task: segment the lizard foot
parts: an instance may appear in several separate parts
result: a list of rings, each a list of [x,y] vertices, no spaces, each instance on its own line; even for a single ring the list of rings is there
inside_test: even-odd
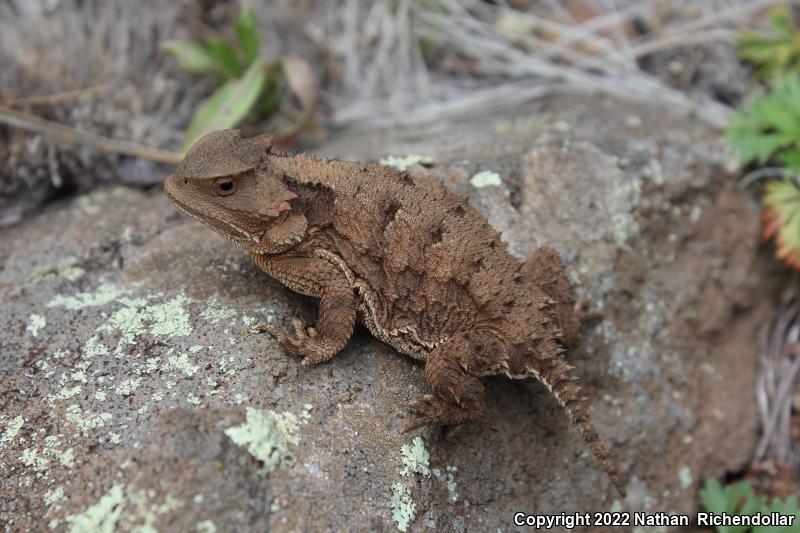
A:
[[[425,394],[408,403],[408,408],[411,413],[417,415],[404,429],[405,433],[420,427],[431,425],[446,426],[457,426],[480,417],[481,411],[467,409],[459,405],[446,402],[435,395]],[[447,439],[452,434],[455,428],[447,430]]]
[[[589,303],[586,299],[581,299],[576,301],[574,307],[574,311],[580,323],[593,323],[602,321],[604,317],[603,313],[587,311],[589,307]]]
[[[322,339],[318,338],[316,329],[312,327],[306,327],[301,320],[295,318],[291,320],[291,324],[294,331],[293,335],[288,334],[282,330],[275,328],[270,331],[277,339],[285,351],[290,355],[301,358],[301,366],[308,367],[326,361],[335,355],[337,351],[335,347]]]
[[[292,318],[290,323],[295,333],[291,334],[287,333],[277,326],[273,325],[262,325],[257,328],[260,332],[266,332],[278,340],[285,352],[292,356],[301,358],[301,366],[308,367],[321,363],[330,359],[342,348],[341,344],[337,344],[335,340],[319,335],[315,327],[306,327],[300,319]]]

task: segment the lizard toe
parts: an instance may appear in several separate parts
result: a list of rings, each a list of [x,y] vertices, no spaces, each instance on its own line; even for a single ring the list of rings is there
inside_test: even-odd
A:
[[[328,342],[320,341],[322,340],[307,337],[295,338],[294,341],[297,345],[298,354],[303,357],[300,365],[307,367],[315,365],[326,361],[332,358],[338,351],[337,349]]]
[[[290,324],[294,332],[297,337],[306,337],[307,335],[306,328],[304,322],[300,319],[295,317],[290,320]]]
[[[402,431],[404,433],[408,433],[418,428],[426,426],[435,424],[435,421],[426,417],[415,417],[412,421],[405,425]]]

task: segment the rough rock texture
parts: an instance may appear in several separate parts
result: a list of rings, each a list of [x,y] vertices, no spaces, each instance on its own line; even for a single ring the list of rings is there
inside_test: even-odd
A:
[[[753,449],[757,432],[752,396],[757,328],[764,319],[769,296],[766,268],[756,256],[757,208],[731,185],[730,159],[716,133],[666,111],[593,97],[552,98],[513,113],[429,131],[420,142],[403,133],[341,137],[326,148],[328,154],[365,158],[423,152],[434,157],[434,167],[413,170],[439,178],[485,213],[520,258],[545,243],[561,252],[588,302],[606,318],[585,330],[580,349],[571,355],[589,396],[593,419],[630,481],[627,500],[619,501],[560,407],[540,384],[488,379],[488,416],[446,440],[437,429],[403,435],[404,403],[425,390],[422,367],[360,331],[339,357],[307,371],[285,356],[272,338],[257,331],[260,323],[285,323],[293,315],[312,321],[314,305],[265,277],[242,251],[179,213],[161,194],[111,188],[55,206],[25,225],[0,232],[0,328],[0,522],[11,530],[53,528],[72,531],[125,530],[145,525],[163,531],[331,531],[431,530],[452,531],[513,530],[513,512],[566,513],[613,509],[692,512],[699,483],[707,476],[741,469]]]

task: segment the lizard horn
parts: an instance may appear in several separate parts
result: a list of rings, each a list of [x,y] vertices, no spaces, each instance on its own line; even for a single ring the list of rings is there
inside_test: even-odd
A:
[[[571,420],[599,463],[601,467],[607,474],[622,497],[626,495],[625,484],[617,469],[616,465],[600,437],[597,433],[586,409],[584,403],[584,398],[579,395],[580,388],[575,382],[576,378],[570,375],[571,366],[559,356],[549,360],[543,360],[540,368],[528,368],[529,373],[541,382],[551,393],[567,412]]]

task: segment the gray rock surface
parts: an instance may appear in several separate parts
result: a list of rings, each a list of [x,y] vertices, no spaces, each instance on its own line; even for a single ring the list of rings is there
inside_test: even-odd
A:
[[[313,321],[315,304],[262,275],[242,251],[176,211],[160,193],[109,188],[49,207],[41,216],[0,232],[0,513],[0,522],[10,530],[53,528],[72,531],[394,531],[513,531],[513,512],[566,513],[606,510],[694,511],[703,479],[743,468],[758,435],[753,391],[757,329],[767,313],[767,263],[757,257],[757,207],[733,186],[730,156],[716,133],[664,110],[594,97],[569,96],[539,101],[508,115],[446,125],[424,132],[349,134],[333,139],[323,153],[362,158],[426,153],[434,158],[432,168],[412,167],[463,194],[501,230],[513,253],[522,258],[543,243],[561,251],[584,297],[605,320],[584,330],[581,347],[571,356],[588,394],[597,427],[630,480],[625,501],[617,496],[557,404],[538,383],[490,379],[488,417],[447,439],[434,429],[404,435],[405,403],[425,389],[422,367],[359,330],[344,352],[328,363],[305,371],[257,326],[298,316]]]

